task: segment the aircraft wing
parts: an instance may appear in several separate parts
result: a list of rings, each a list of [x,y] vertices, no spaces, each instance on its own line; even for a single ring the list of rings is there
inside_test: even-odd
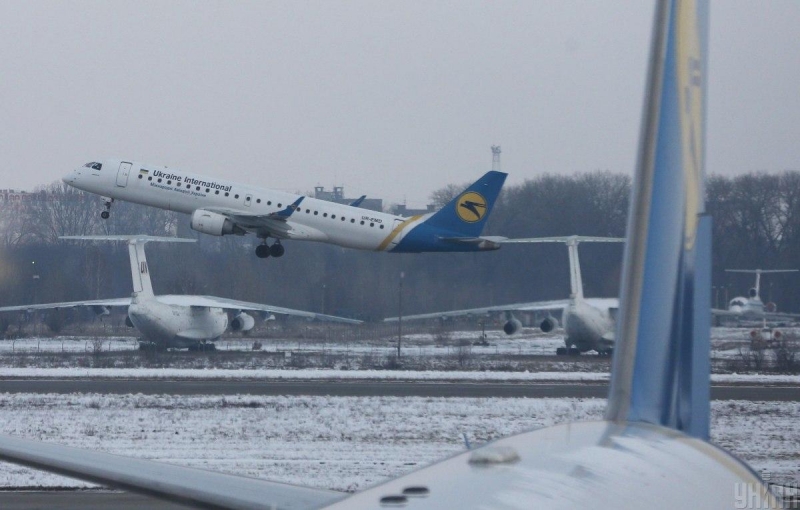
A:
[[[129,306],[131,302],[131,297],[125,298],[106,299],[94,300],[42,304],[20,305],[16,306],[0,307],[0,312],[23,311],[54,309],[82,307],[103,306],[111,307],[124,306]]]
[[[0,435],[0,459],[125,490],[130,490],[176,502],[204,508],[309,510],[319,508],[342,499],[345,495],[337,492],[296,486],[246,477],[231,475],[99,452]]]
[[[315,320],[344,323],[349,324],[361,324],[363,321],[347,318],[269,305],[240,301],[226,298],[211,296],[177,295],[156,296],[157,301],[167,304],[187,306],[221,308],[226,310],[247,311],[257,311],[278,314],[302,317]]]
[[[569,300],[558,300],[511,304],[461,310],[403,316],[403,320],[416,320],[440,318],[470,316],[479,316],[494,313],[514,311],[560,310],[569,304]],[[385,322],[393,322],[398,320],[398,316],[384,319]]]
[[[202,209],[225,216],[238,226],[246,230],[255,231],[268,231],[271,237],[286,239],[306,238],[319,233],[310,231],[289,220],[293,214],[297,210],[304,197],[300,197],[294,203],[279,211],[268,214],[256,214],[246,210],[220,207],[211,207]]]

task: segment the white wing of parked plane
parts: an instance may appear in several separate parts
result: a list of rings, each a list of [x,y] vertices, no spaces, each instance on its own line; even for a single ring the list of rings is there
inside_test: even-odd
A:
[[[509,304],[478,308],[432,313],[403,316],[403,320],[415,320],[470,316],[478,316],[501,312],[514,311],[531,311],[560,310],[569,304],[569,300],[559,300]],[[385,322],[391,322],[398,321],[398,316],[384,319]]]
[[[106,307],[129,306],[131,302],[131,297],[126,298],[104,299],[56,303],[40,304],[23,305],[0,307],[0,312],[25,311],[56,309],[83,307],[102,306]]]
[[[235,311],[257,311],[301,317],[317,320],[350,324],[361,324],[363,321],[341,317],[263,304],[240,301],[231,299],[212,296],[180,295],[163,295],[161,296],[156,296],[156,300],[165,304],[198,307],[220,308]]]

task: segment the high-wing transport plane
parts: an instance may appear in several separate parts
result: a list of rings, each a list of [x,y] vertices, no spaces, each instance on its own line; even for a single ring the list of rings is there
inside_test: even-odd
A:
[[[737,296],[730,300],[727,310],[713,309],[712,313],[719,317],[728,317],[740,320],[761,322],[766,321],[795,321],[800,320],[800,314],[782,313],[777,312],[775,303],[764,304],[760,295],[760,282],[762,274],[791,273],[799,272],[797,269],[766,270],[760,269],[751,270],[735,269],[726,269],[726,272],[756,274],[755,285],[749,291],[747,296]]]
[[[252,314],[281,314],[319,320],[356,324],[362,321],[268,305],[211,296],[181,295],[154,295],[149,268],[143,246],[149,242],[195,242],[191,239],[144,236],[66,236],[61,239],[108,241],[124,241],[128,243],[133,287],[133,292],[130,297],[69,302],[2,307],[0,312],[41,310],[86,307],[104,311],[112,307],[127,307],[126,323],[139,331],[142,336],[141,347],[168,348],[213,349],[215,341],[227,330],[238,331],[248,331],[254,327],[255,319]]]
[[[608,402],[603,421],[567,423],[502,438],[352,495],[163,464],[0,435],[0,459],[207,508],[367,510],[402,507],[410,510],[647,509],[678,509],[785,508],[751,467],[708,441],[710,406],[711,220],[704,212],[704,153],[707,26],[708,2],[701,0],[658,0],[656,12],[638,158],[627,231],[619,315]]]
[[[584,298],[582,279],[577,246],[582,242],[624,242],[624,238],[569,236],[558,237],[507,239],[501,243],[545,243],[556,242],[565,243],[568,248],[570,271],[570,295],[568,299],[560,300],[519,303],[453,311],[405,316],[402,320],[414,320],[468,316],[477,316],[496,313],[504,313],[506,321],[503,327],[505,333],[511,335],[517,332],[521,327],[520,321],[512,315],[514,311],[553,311],[560,310],[565,334],[565,347],[557,348],[556,355],[574,355],[594,350],[601,355],[610,355],[613,349],[614,339],[614,313],[618,307],[618,300],[614,298]],[[558,325],[557,319],[550,314],[540,324],[540,329],[545,332],[553,331]],[[384,320],[389,321],[398,321],[397,316]]]
[[[497,171],[490,171],[438,211],[417,216],[405,217],[358,208],[363,197],[348,205],[191,174],[187,172],[130,161],[109,159],[101,162],[91,162],[75,169],[62,179],[70,186],[103,196],[106,205],[100,216],[108,218],[113,200],[121,200],[191,214],[191,229],[213,236],[255,234],[261,241],[255,252],[261,258],[283,256],[285,249],[280,241],[287,239],[318,241],[356,249],[401,253],[408,252],[456,252],[494,250],[500,247],[495,237],[481,237],[481,233],[507,175]],[[269,237],[275,240],[271,246],[266,243]]]

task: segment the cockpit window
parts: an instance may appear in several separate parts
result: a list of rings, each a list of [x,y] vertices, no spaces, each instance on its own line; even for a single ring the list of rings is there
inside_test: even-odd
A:
[[[102,164],[98,162],[89,162],[84,165],[84,167],[91,168],[97,170],[101,170],[102,166]]]

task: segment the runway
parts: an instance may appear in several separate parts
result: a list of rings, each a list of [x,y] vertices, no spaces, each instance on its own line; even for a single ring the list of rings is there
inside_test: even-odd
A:
[[[267,396],[290,395],[326,396],[447,397],[485,398],[491,397],[510,398],[606,398],[609,387],[604,383],[516,383],[470,382],[346,381],[240,381],[131,380],[110,379],[17,379],[13,380],[0,380],[0,393],[47,393],[66,394],[73,393],[175,395],[262,395]],[[800,388],[795,386],[737,385],[714,385],[710,391],[713,400],[794,401],[800,399]]]

